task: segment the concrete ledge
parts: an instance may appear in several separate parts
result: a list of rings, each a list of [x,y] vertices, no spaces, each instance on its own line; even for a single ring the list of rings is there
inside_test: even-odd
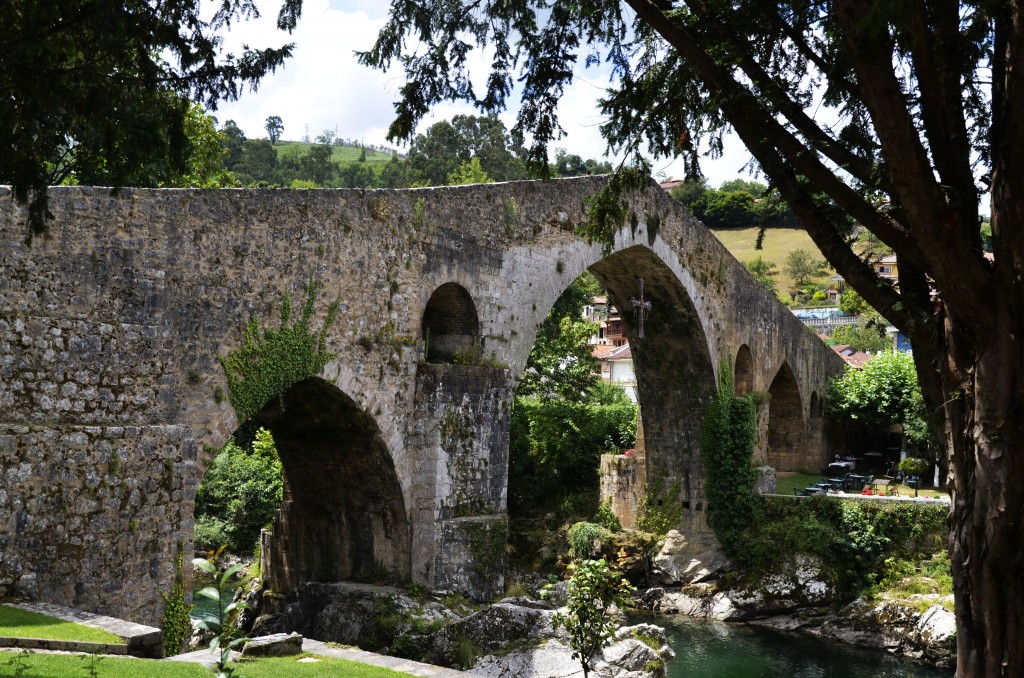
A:
[[[43,602],[22,603],[4,603],[13,607],[50,616],[67,621],[107,631],[122,638],[125,642],[126,651],[120,653],[145,658],[162,658],[162,632],[156,628],[132,622]],[[86,646],[94,645],[107,646],[101,643],[76,643],[77,645]],[[95,650],[73,650],[88,652]],[[66,642],[64,641],[42,641],[46,642]]]
[[[123,644],[113,644],[78,641],[67,641],[37,638],[28,638],[0,636],[0,647],[21,649],[72,652],[94,654],[128,656],[127,646]]]
[[[472,678],[473,674],[405,659],[372,653],[356,648],[346,648],[329,645],[306,637],[303,641],[303,650],[313,655],[327,657],[339,658],[360,663],[389,669],[414,676],[426,678]],[[199,662],[210,662],[213,656],[208,649],[188,653],[166,658],[165,661]],[[242,656],[237,652],[232,652],[232,661],[237,661]]]

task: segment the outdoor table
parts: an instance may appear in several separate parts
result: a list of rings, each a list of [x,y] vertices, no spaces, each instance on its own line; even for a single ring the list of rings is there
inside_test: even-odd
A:
[[[860,491],[868,477],[854,474],[848,474],[845,479],[849,484],[849,489],[858,492]]]
[[[872,482],[871,487],[873,492],[877,495],[883,495],[887,494],[889,488],[888,487],[890,483],[890,479],[877,479]]]
[[[829,478],[829,483],[832,490],[838,491],[842,491],[844,488],[844,478]]]
[[[822,488],[815,486],[810,486],[804,489],[807,495],[815,495],[824,493],[824,490]]]
[[[841,461],[837,462],[833,462],[828,465],[829,471],[835,472],[852,471],[854,468],[854,464],[850,462],[846,461]]]

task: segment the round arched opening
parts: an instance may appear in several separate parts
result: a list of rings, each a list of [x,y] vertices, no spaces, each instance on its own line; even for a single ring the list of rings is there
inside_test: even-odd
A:
[[[425,359],[429,362],[456,362],[459,355],[466,352],[479,351],[479,322],[475,305],[468,291],[458,283],[450,282],[442,285],[433,292],[424,310],[422,325],[422,333],[425,344]]]
[[[745,344],[740,346],[735,359],[734,370],[734,387],[736,395],[745,395],[753,392],[753,377],[754,375],[752,355],[749,347]]]
[[[772,382],[770,387],[767,464],[778,470],[785,471],[794,471],[802,469],[817,470],[818,463],[807,458],[805,440],[805,426],[800,395],[796,380],[788,363],[783,363]]]
[[[273,591],[290,591],[307,581],[355,581],[406,580],[410,575],[410,529],[401,488],[389,450],[374,419],[335,386],[319,378],[309,378],[291,387],[281,398],[271,401],[248,425],[271,431],[284,469],[284,501],[270,531],[263,533],[263,577]]]

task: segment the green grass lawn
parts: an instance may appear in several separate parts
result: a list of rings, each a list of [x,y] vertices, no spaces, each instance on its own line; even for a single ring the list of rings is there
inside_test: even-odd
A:
[[[789,252],[800,249],[810,252],[815,258],[824,259],[817,247],[804,230],[798,229],[772,228],[766,231],[762,250],[755,250],[758,227],[737,229],[719,229],[711,231],[738,260],[745,263],[759,256],[766,260],[774,263],[779,273],[775,278],[776,286],[780,293],[787,293],[793,286],[793,281],[783,270]],[[828,283],[830,274],[814,279],[819,283]]]
[[[112,633],[71,622],[5,605],[0,605],[0,636],[23,638],[36,638],[65,641],[77,641],[114,644],[126,644],[123,639]]]
[[[781,472],[777,474],[776,485],[776,494],[793,496],[796,488],[803,489],[818,482],[823,477],[818,474],[812,474],[793,472]]]
[[[814,484],[826,477],[819,474],[813,474],[797,472],[781,472],[777,474],[776,489],[776,495],[794,495],[794,489],[802,489]],[[939,489],[927,487],[923,487],[919,491],[917,496],[921,497],[936,498],[948,497],[948,493]],[[914,489],[901,484],[894,486],[898,488],[901,497],[914,497]]]
[[[208,678],[214,674],[201,665],[193,663],[110,657],[94,658],[90,656],[0,652],[0,676],[23,676],[27,678],[89,678],[93,666],[97,678]],[[410,675],[386,669],[335,658],[318,657],[318,662],[298,662],[299,658],[310,655],[299,655],[294,657],[270,658],[237,662],[238,673],[247,678],[402,678]],[[19,660],[24,667],[21,673],[16,672]]]

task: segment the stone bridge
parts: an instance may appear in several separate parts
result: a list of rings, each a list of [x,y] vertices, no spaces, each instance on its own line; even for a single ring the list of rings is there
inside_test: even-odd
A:
[[[115,199],[106,188],[52,188],[50,234],[25,244],[25,214],[0,187],[0,593],[18,593],[145,622],[158,620],[162,593],[172,586],[177,552],[191,556],[194,498],[206,464],[241,424],[225,396],[228,385],[219,358],[242,345],[249,320],[277,329],[286,293],[299,311],[311,281],[319,288],[313,326],[322,325],[330,301],[341,303],[325,342],[333,358],[318,378],[307,379],[266,405],[253,421],[273,430],[287,478],[286,502],[265,542],[264,573],[279,591],[309,580],[392,578],[487,596],[502,586],[510,401],[540,324],[565,287],[589,268],[619,309],[630,309],[642,276],[651,306],[642,340],[630,315],[624,312],[635,361],[648,475],[661,477],[678,486],[688,529],[705,530],[698,424],[724,358],[733,361],[737,390],[771,394],[761,400],[759,454],[776,468],[818,468],[826,458],[821,396],[841,366],[840,359],[755,282],[706,229],[655,185],[631,197],[629,216],[608,255],[574,234],[602,177],[411,190],[130,190]]]

